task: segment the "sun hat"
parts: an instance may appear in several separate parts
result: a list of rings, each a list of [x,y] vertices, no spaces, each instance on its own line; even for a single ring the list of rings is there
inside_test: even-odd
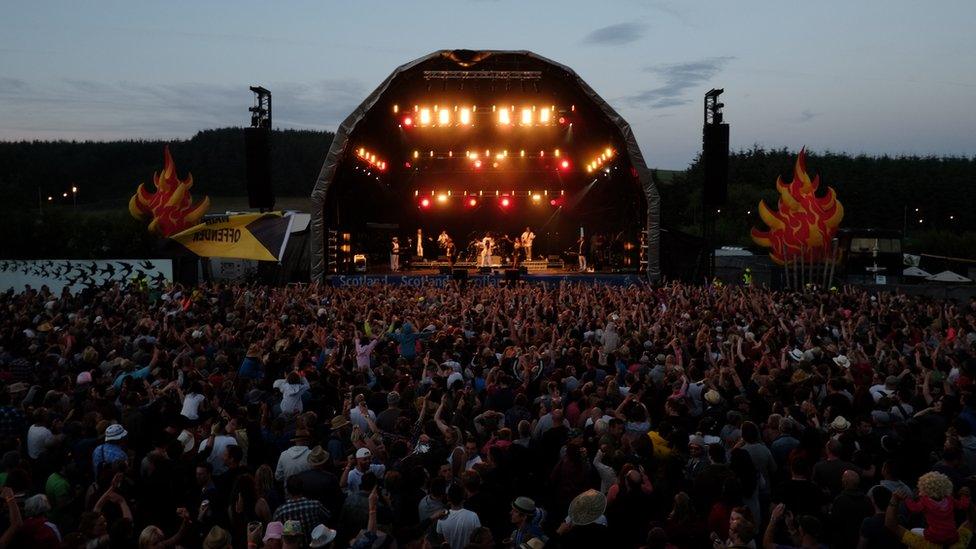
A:
[[[689,435],[689,440],[688,445],[691,446],[695,445],[704,448],[705,444],[704,437],[700,435],[696,434],[691,434],[693,435]]]
[[[543,539],[538,537],[534,537],[524,542],[519,545],[519,549],[541,549],[546,546],[546,541]]]
[[[833,358],[833,362],[839,366],[846,368],[850,367],[851,363],[848,357],[844,355],[839,355]]]
[[[108,426],[105,432],[105,440],[106,442],[119,440],[125,438],[128,434],[124,427],[121,425],[116,423]]]
[[[350,424],[350,422],[345,416],[341,415],[337,415],[331,420],[330,425],[332,430],[337,430]]]
[[[607,505],[607,501],[606,497],[602,492],[592,489],[590,489],[576,496],[570,504],[568,513],[571,523],[576,526],[584,526],[593,523],[603,515]]]
[[[519,496],[512,502],[512,508],[526,515],[534,515],[536,508],[535,502],[531,498]]]
[[[307,429],[303,428],[297,428],[292,438],[293,442],[294,441],[311,439],[311,433]]]
[[[711,389],[705,392],[704,398],[708,403],[712,405],[718,405],[721,401],[721,396],[719,392],[713,389]]]
[[[205,549],[224,549],[230,545],[230,536],[228,532],[219,526],[214,526],[203,541],[202,547]]]
[[[390,391],[387,396],[387,403],[390,405],[394,405],[400,402],[400,394],[396,391]]]
[[[267,524],[263,540],[265,543],[271,539],[281,539],[282,536],[283,526],[282,522],[278,521],[274,521]]]
[[[26,392],[30,389],[30,385],[25,382],[16,382],[8,386],[8,392],[13,395]]]
[[[80,385],[83,384],[92,382],[92,377],[91,373],[87,371],[83,371],[78,374],[76,378],[76,384]]]
[[[319,524],[313,528],[311,535],[311,539],[309,543],[309,547],[324,547],[334,540],[337,534],[336,530],[331,529],[322,524]]]
[[[842,431],[846,431],[850,426],[850,422],[842,416],[837,416],[830,424],[831,430]]]
[[[798,349],[794,349],[789,352],[789,356],[795,361],[799,361],[803,360],[804,356],[804,352]]]
[[[288,520],[284,522],[282,530],[282,536],[303,536],[304,534],[301,521],[296,520]]]
[[[322,465],[328,462],[330,456],[329,452],[324,449],[320,446],[315,446],[309,454],[307,459],[310,466],[315,467]]]
[[[355,456],[357,459],[368,458],[372,457],[371,451],[367,448],[359,448],[356,452]]]

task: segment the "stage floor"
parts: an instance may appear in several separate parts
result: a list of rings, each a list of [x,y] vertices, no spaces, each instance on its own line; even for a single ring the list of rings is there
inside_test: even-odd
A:
[[[454,271],[465,273],[458,277],[453,274],[444,274],[437,268],[417,268],[392,272],[373,269],[365,273],[334,274],[326,277],[331,285],[341,287],[349,286],[396,285],[419,286],[423,285],[446,286],[458,281],[463,281],[469,284],[485,286],[497,286],[511,281],[506,277],[507,268],[493,268],[490,274],[481,273],[479,269],[460,267],[456,265]],[[582,272],[560,268],[545,268],[518,274],[517,280],[532,284],[557,284],[562,282],[590,284],[625,285],[647,283],[646,275],[635,271],[623,272]]]

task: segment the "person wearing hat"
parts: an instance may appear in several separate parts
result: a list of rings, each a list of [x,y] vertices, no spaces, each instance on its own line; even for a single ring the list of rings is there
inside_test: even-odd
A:
[[[311,531],[311,538],[309,543],[309,547],[314,548],[321,548],[330,547],[335,539],[337,534],[336,530],[331,529],[323,524],[319,524]]]
[[[257,540],[261,540],[264,545],[264,549],[280,549],[282,545],[283,529],[283,523],[279,521],[271,521],[266,525],[263,537],[261,537],[261,531],[259,526],[252,535],[249,531],[248,541],[250,546],[251,542],[257,547]]]
[[[566,520],[558,526],[557,533],[560,538],[560,547],[585,549],[605,545],[607,541],[608,528],[604,514],[607,504],[606,495],[592,488],[575,497],[570,504]]]
[[[512,523],[515,527],[510,537],[513,545],[519,546],[531,539],[544,537],[544,531],[542,526],[545,516],[544,511],[536,506],[535,501],[527,497],[520,496],[513,501],[511,507],[510,518]]]
[[[287,520],[283,522],[282,533],[282,545],[283,549],[299,549],[305,547],[306,537],[306,530],[303,526],[302,522],[298,520]]]
[[[346,467],[340,479],[340,486],[349,494],[354,493],[358,491],[363,477],[366,473],[371,472],[380,480],[385,475],[386,469],[383,464],[372,463],[372,453],[369,449],[364,447],[357,450],[352,459],[348,459]]]
[[[342,467],[341,461],[348,455],[351,450],[349,438],[350,438],[351,423],[348,418],[341,414],[333,417],[330,423],[330,434],[326,448],[333,461],[333,465],[337,470]]]
[[[203,549],[231,549],[231,535],[225,530],[218,526],[213,526],[203,541],[202,545]]]
[[[290,523],[298,521],[298,534],[291,534],[305,536],[315,525],[326,522],[330,517],[329,511],[318,501],[306,497],[304,487],[300,479],[293,475],[286,482],[286,489],[287,501],[277,508],[272,518],[276,521],[281,521],[284,525],[284,535],[286,539],[286,547]],[[296,525],[292,525],[293,532]]]
[[[315,446],[308,455],[308,461],[309,469],[295,475],[303,484],[305,493],[309,498],[321,501],[329,510],[337,510],[341,507],[342,497],[338,477],[328,470],[331,459],[329,452],[319,446]]]
[[[275,479],[282,482],[286,482],[289,477],[307,470],[310,468],[308,460],[308,456],[311,451],[307,444],[311,439],[311,433],[303,427],[299,427],[295,432],[293,439],[293,445],[282,452],[279,456],[275,473]]]
[[[92,462],[96,478],[104,467],[111,466],[117,463],[124,463],[128,461],[128,456],[124,448],[128,433],[121,424],[113,423],[106,428],[104,435],[104,442],[95,448],[92,455]]]

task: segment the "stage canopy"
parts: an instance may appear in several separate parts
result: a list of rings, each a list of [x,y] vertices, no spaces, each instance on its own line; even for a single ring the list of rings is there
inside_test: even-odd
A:
[[[545,256],[573,248],[579,235],[604,234],[627,250],[641,250],[639,268],[652,280],[659,278],[660,206],[658,190],[628,123],[570,68],[527,51],[442,50],[401,65],[346,118],[337,131],[312,192],[311,276],[314,281],[336,271],[338,254],[383,256],[393,235],[404,241],[421,229],[428,240],[447,229],[463,249],[466,240],[483,230],[515,235],[529,225],[537,235],[536,250]],[[637,269],[637,251],[629,265]]]

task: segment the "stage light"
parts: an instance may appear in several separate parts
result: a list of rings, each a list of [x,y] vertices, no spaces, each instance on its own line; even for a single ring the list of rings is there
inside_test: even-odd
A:
[[[480,169],[482,166],[482,162],[480,159],[476,159],[474,162],[474,166],[476,169]]]
[[[429,125],[431,122],[431,113],[429,108],[424,108],[420,110],[420,125]]]
[[[561,116],[558,120],[559,124],[563,124],[562,125],[566,124],[567,120],[566,118]]]
[[[511,123],[510,112],[507,108],[503,108],[498,111],[498,118],[499,124],[504,125],[510,125]]]
[[[532,197],[533,202],[538,203],[541,201],[541,197],[542,198],[540,194],[536,193],[537,194],[533,194]]]
[[[446,126],[450,124],[450,113],[447,109],[439,110],[438,117],[438,121],[440,126]]]
[[[365,155],[365,150],[364,148],[360,148],[358,151],[358,155],[361,157],[364,157]]]
[[[550,119],[550,109],[545,108],[540,111],[539,116],[539,120],[540,124],[548,124]]]
[[[521,157],[525,157],[525,150],[523,149],[521,150],[520,151],[520,155]]]
[[[554,156],[559,158],[561,153],[559,149],[555,149],[554,152]]]
[[[413,153],[413,157],[414,159],[418,159],[419,157],[419,151],[417,150],[416,149]]]
[[[399,108],[398,105],[394,104],[393,107],[393,113],[396,114],[399,112]]]
[[[409,127],[413,125],[413,119],[409,116],[408,116],[403,119],[403,121],[402,125],[407,126]]]
[[[543,157],[544,157],[544,150],[540,150],[539,153],[540,158]]]
[[[437,196],[437,201],[442,204],[447,202],[448,198],[448,196],[447,195],[442,193]]]
[[[430,200],[426,198],[423,198],[420,203],[422,208],[428,208],[430,205]]]
[[[610,148],[606,148],[608,149],[605,149],[605,153],[608,158],[611,157],[612,157],[614,151]]]
[[[523,108],[521,112],[521,124],[526,126],[532,124],[532,110],[528,108]]]
[[[66,198],[67,198],[68,194],[69,193],[64,192],[66,193],[63,193],[63,197]]]
[[[497,161],[495,162],[493,162],[493,168],[498,168],[499,164]]]
[[[412,164],[408,161],[404,163],[404,167],[407,168],[411,168]]]
[[[477,200],[474,198],[469,198],[468,201],[468,205],[469,207],[473,207],[477,206]]]
[[[460,112],[459,120],[461,125],[469,125],[471,122],[471,110],[467,108],[462,108]]]
[[[568,169],[570,166],[570,164],[568,160],[563,160],[561,163],[561,167],[564,169]]]
[[[550,201],[550,205],[552,206],[556,206],[557,204],[557,200],[555,199],[551,199]]]
[[[507,197],[503,197],[500,201],[500,205],[504,208],[506,208],[510,206],[511,202],[509,198]]]

